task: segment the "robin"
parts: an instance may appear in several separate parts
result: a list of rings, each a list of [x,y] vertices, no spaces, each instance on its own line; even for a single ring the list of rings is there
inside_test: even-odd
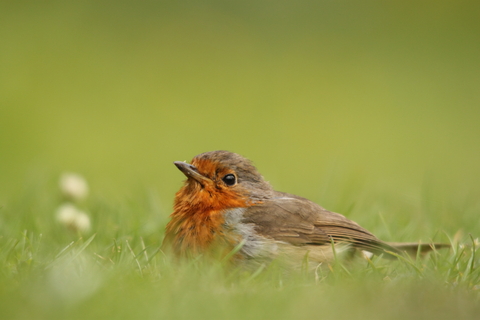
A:
[[[174,202],[174,210],[167,225],[163,248],[170,247],[177,256],[183,256],[208,253],[216,248],[223,248],[227,252],[235,249],[234,259],[245,261],[269,261],[281,257],[294,266],[301,266],[307,257],[311,266],[333,261],[339,253],[362,250],[373,254],[395,257],[405,249],[417,249],[418,244],[389,244],[379,239],[359,225],[340,214],[329,211],[309,200],[298,196],[274,190],[256,169],[252,162],[238,154],[226,151],[213,151],[200,154],[194,157],[190,164],[183,162],[173,162],[176,166],[188,179],[176,194]],[[429,246],[422,246],[420,250],[428,250]]]

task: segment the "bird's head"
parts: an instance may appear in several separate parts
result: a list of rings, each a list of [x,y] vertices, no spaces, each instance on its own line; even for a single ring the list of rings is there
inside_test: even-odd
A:
[[[236,207],[244,207],[259,201],[269,198],[272,194],[273,190],[269,183],[264,180],[262,176],[251,162],[247,159],[235,153],[224,151],[213,151],[200,154],[193,158],[190,164],[178,161],[174,163],[177,167],[187,178],[184,185],[177,194],[175,201],[177,203],[187,201],[193,205],[200,204],[205,207],[210,207],[215,210],[219,210]]]

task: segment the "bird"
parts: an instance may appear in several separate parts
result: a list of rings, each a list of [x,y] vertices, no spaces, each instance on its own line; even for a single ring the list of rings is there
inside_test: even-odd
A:
[[[166,226],[162,249],[171,251],[178,257],[219,254],[245,265],[265,264],[277,259],[283,261],[291,268],[301,268],[307,259],[309,268],[314,268],[318,265],[332,263],[338,256],[361,252],[395,258],[405,250],[426,251],[432,247],[415,243],[388,243],[381,240],[360,225],[340,214],[327,210],[316,203],[299,196],[275,190],[262,176],[251,161],[239,154],[223,150],[200,153],[189,162],[175,161],[175,165],[187,178],[180,190],[175,194],[173,210]]]

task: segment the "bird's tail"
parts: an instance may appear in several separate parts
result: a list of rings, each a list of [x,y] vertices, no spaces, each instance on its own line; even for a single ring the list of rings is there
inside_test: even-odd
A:
[[[406,242],[389,242],[388,244],[401,252],[405,252],[412,256],[416,256],[418,252],[425,254],[431,251],[446,248],[450,248],[452,244],[444,243],[426,243]]]

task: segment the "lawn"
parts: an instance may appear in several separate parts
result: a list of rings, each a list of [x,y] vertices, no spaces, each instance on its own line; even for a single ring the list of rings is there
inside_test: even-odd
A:
[[[435,241],[452,241],[452,250],[442,249],[416,259],[404,257],[395,261],[375,257],[370,261],[359,258],[352,261],[341,261],[318,268],[315,272],[285,272],[274,263],[263,269],[248,272],[220,262],[200,258],[184,262],[175,262],[159,249],[168,212],[159,211],[155,194],[141,194],[133,201],[116,201],[98,198],[93,194],[76,206],[87,212],[91,220],[92,228],[81,234],[72,230],[56,218],[55,212],[63,200],[58,185],[37,186],[13,199],[2,207],[2,235],[0,239],[1,283],[0,295],[2,319],[79,319],[92,318],[241,319],[289,319],[310,318],[333,319],[351,318],[362,319],[402,319],[407,318],[430,319],[474,319],[480,310],[480,282],[478,240],[467,234],[457,234],[440,230],[435,233]],[[396,225],[396,229],[415,230],[407,221],[422,213],[431,219],[419,199],[417,204],[397,202],[383,204],[386,211],[391,206],[402,212],[416,212],[407,219],[390,218],[389,225]],[[478,215],[478,202],[471,202],[456,211],[448,211],[452,215],[472,214],[464,221],[474,221]],[[384,220],[377,218],[368,227],[375,231],[385,230]],[[415,232],[403,232],[403,237],[415,239]],[[374,208],[352,209],[351,215]],[[385,236],[384,240],[403,240],[393,236]],[[454,199],[443,199],[447,206]],[[426,238],[419,233],[418,238]]]
[[[2,1],[0,11],[0,319],[257,319],[477,319],[480,314],[480,262],[478,249],[480,234],[480,58],[480,8],[478,1],[390,2],[362,1],[233,1],[173,2],[94,1],[72,2],[52,0],[40,3],[36,1]],[[236,152],[252,160],[259,170],[276,189],[306,197],[359,223],[384,241],[452,243],[452,249],[435,250],[424,257],[389,260],[383,258],[344,260],[320,267],[314,272],[285,272],[274,262],[260,270],[246,271],[207,258],[178,262],[159,250],[174,197],[184,178],[171,162],[189,160],[198,153],[221,149]],[[85,198],[75,200],[59,187],[61,177],[70,171],[85,177],[90,191]]]

